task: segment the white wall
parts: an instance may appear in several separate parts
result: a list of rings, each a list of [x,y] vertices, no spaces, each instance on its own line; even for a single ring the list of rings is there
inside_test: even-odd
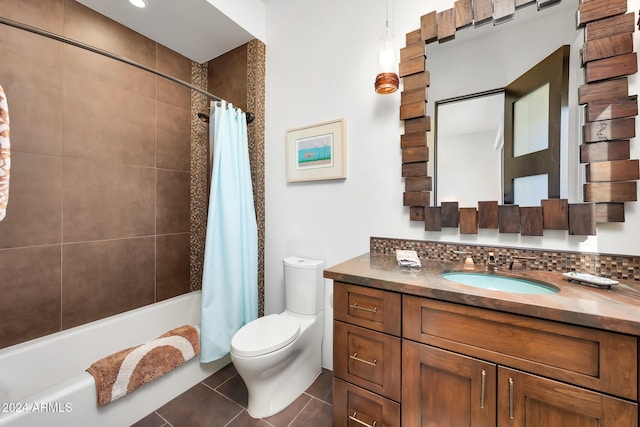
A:
[[[267,313],[280,312],[284,307],[282,259],[289,255],[323,259],[331,266],[368,251],[370,236],[427,240],[460,241],[473,243],[631,254],[640,254],[640,246],[634,240],[640,221],[640,208],[632,203],[626,205],[627,219],[625,223],[599,226],[597,237],[569,237],[566,232],[545,232],[544,238],[525,238],[518,235],[500,235],[494,230],[483,230],[476,236],[461,236],[454,229],[436,233],[424,232],[422,223],[410,223],[408,209],[403,206],[404,181],[401,177],[400,136],[404,129],[399,118],[400,91],[390,95],[377,95],[372,88],[376,72],[379,43],[384,27],[386,8],[384,0],[329,0],[318,2],[291,0],[271,0],[267,2],[266,153],[266,210],[265,307]],[[346,180],[287,184],[286,180],[285,137],[286,130],[337,118],[346,118],[348,168]],[[443,10],[452,6],[452,1],[396,0],[392,20],[397,50],[405,46],[405,34],[420,27],[420,16],[434,9]],[[325,341],[323,348],[323,365],[332,369],[332,336],[331,281],[326,280]],[[632,76],[630,94],[638,93],[638,78]],[[629,11],[639,10],[640,0],[629,0]],[[640,150],[633,142],[632,157],[640,158]],[[636,46],[640,46],[636,30]]]

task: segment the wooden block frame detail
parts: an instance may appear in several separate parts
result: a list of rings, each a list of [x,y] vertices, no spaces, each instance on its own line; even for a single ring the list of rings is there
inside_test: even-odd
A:
[[[637,73],[637,60],[632,38],[636,28],[634,13],[627,13],[627,0],[612,0],[608,3],[601,0],[590,3],[577,2],[577,17],[579,26],[585,28],[585,56],[582,64],[588,81],[578,89],[578,104],[587,104],[590,114],[583,127],[580,162],[591,172],[585,186],[585,203],[569,204],[567,200],[553,199],[541,201],[541,207],[523,208],[513,205],[499,205],[496,201],[479,202],[477,207],[459,207],[457,202],[442,203],[442,206],[410,206],[411,220],[425,220],[425,231],[441,231],[442,227],[460,227],[461,234],[476,233],[478,228],[497,228],[500,233],[519,233],[523,235],[540,236],[543,230],[567,230],[570,235],[595,235],[596,223],[624,221],[624,202],[636,202],[637,181],[640,177],[639,160],[630,158],[629,139],[635,138],[635,118],[638,114],[637,96],[628,96],[628,76]],[[453,8],[443,11],[432,11],[420,16],[420,28],[406,34],[405,60],[413,56],[407,52],[411,44],[450,41],[457,30],[473,27],[490,20],[499,21],[505,17],[513,15],[510,3],[499,0],[457,0]],[[401,106],[401,119],[405,121],[403,148],[422,142],[424,134],[414,134],[430,130],[430,119],[426,114],[426,89],[430,84],[429,70],[403,77],[405,89],[417,91],[406,95],[407,102]],[[408,164],[403,164],[403,176],[407,179],[425,174],[427,158],[416,170],[408,170]],[[531,0],[519,0],[514,5],[521,7],[535,3]],[[412,45],[411,52],[423,52]]]

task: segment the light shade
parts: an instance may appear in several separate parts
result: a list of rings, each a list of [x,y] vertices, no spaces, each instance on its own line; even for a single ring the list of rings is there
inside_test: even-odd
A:
[[[378,73],[375,82],[375,89],[378,94],[389,94],[395,92],[399,86],[399,78],[396,72],[396,66],[395,52],[393,48],[391,33],[388,24],[383,35],[379,56]]]
[[[394,92],[398,89],[399,85],[399,76],[394,72],[389,73],[380,73],[376,76],[375,85],[375,91],[380,94],[389,94]]]

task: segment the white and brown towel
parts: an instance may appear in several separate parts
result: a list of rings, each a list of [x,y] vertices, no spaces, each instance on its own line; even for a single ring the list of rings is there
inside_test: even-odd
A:
[[[192,326],[185,325],[168,332],[153,340],[141,345],[123,350],[105,357],[92,364],[87,370],[95,378],[97,391],[97,400],[98,406],[104,406],[168,372],[200,353],[199,336],[197,329]]]
[[[8,104],[5,92],[0,84],[0,221],[2,221],[6,215],[9,193],[10,163],[10,156],[9,113]]]

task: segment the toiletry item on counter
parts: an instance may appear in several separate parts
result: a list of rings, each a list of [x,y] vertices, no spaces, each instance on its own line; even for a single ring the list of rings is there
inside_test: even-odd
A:
[[[421,263],[416,251],[410,250],[396,250],[396,259],[399,266],[410,267],[421,267]]]
[[[607,278],[597,276],[585,273],[577,272],[563,272],[563,276],[567,277],[570,281],[578,282],[577,283],[585,285],[599,288],[604,289],[610,289],[612,285],[616,285],[620,282]]]

